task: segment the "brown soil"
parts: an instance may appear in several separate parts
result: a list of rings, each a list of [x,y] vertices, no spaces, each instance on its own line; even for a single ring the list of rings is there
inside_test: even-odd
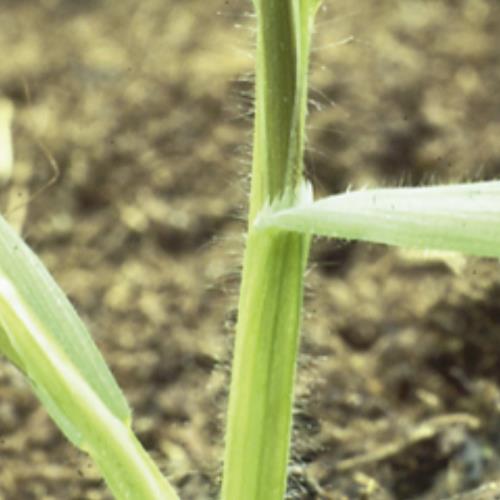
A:
[[[185,499],[216,499],[220,474],[223,424],[243,239],[251,131],[252,18],[250,1],[222,0],[145,1],[3,0],[0,6],[0,93],[16,105],[14,132],[17,159],[11,196],[26,188],[35,193],[52,175],[46,148],[61,168],[57,182],[29,200],[23,232],[82,314],[133,407],[137,434]],[[498,264],[495,260],[429,255],[372,245],[320,240],[314,246],[308,280],[288,497],[296,499],[443,499],[493,481],[500,477],[500,318]],[[343,191],[350,185],[409,185],[498,177],[500,173],[500,6],[495,0],[377,1],[327,0],[319,18],[313,58],[308,170],[319,194]],[[64,440],[14,368],[4,362],[0,367],[0,499],[102,499],[111,497],[88,459]],[[491,485],[466,498],[499,499],[500,490]]]

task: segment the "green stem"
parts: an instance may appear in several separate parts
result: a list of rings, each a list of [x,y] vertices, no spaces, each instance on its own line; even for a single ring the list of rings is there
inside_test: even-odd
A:
[[[246,251],[233,370],[227,428],[224,476],[222,499],[228,500],[237,498],[241,500],[275,500],[283,498],[286,484],[293,395],[294,372],[296,361],[302,302],[302,277],[308,253],[308,241],[303,236],[286,233],[251,234]]]
[[[256,109],[253,164],[248,237],[244,261],[228,415],[222,496],[223,500],[280,500],[285,494],[291,428],[294,378],[300,328],[303,290],[303,277],[309,250],[309,237],[277,230],[254,231],[251,224],[265,203],[280,199],[282,204],[292,206],[302,183],[304,131],[307,96],[307,74],[310,31],[314,9],[310,0],[256,0],[257,24]]]

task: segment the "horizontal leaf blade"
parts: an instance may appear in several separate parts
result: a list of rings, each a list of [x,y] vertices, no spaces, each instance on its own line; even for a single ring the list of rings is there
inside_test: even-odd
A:
[[[357,191],[328,197],[315,202],[302,203],[292,208],[274,210],[269,208],[263,211],[255,221],[258,228],[276,228],[351,240],[355,239],[413,248],[455,251],[467,254],[488,257],[500,257],[500,181],[476,183],[412,188],[388,188]]]

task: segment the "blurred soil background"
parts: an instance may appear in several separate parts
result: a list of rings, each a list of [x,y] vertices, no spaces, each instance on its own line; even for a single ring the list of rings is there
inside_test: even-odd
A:
[[[16,160],[12,182],[4,189],[3,210],[10,219],[20,218],[18,210],[9,208],[21,193],[37,193],[53,176],[48,154],[54,157],[61,172],[55,183],[20,205],[26,211],[23,234],[55,276],[86,321],[134,409],[136,432],[185,499],[216,499],[220,480],[223,425],[245,223],[252,122],[253,20],[250,0],[156,0],[108,2],[96,0],[1,0],[0,5],[0,95],[15,104],[13,128]],[[289,488],[289,499],[391,499],[499,498],[493,482],[500,478],[500,288],[498,261],[446,255],[429,255],[374,245],[318,240],[314,246],[308,276]],[[357,187],[494,179],[500,177],[500,4],[495,0],[379,0],[326,0],[318,18],[314,44],[307,171],[319,195]],[[65,441],[14,368],[2,361],[0,368],[0,498],[9,500],[110,499],[104,484],[88,459]],[[464,493],[484,485],[479,493]]]

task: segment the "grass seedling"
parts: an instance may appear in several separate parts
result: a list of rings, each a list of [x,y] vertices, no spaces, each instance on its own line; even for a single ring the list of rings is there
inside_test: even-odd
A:
[[[257,36],[255,126],[248,234],[244,262],[228,416],[222,500],[280,500],[285,492],[293,397],[293,388],[302,304],[302,280],[308,256],[310,234],[316,234],[427,249],[455,250],[476,255],[500,256],[500,233],[495,229],[500,219],[499,182],[414,189],[384,189],[344,194],[313,202],[312,188],[303,180],[303,156],[309,48],[314,15],[320,2],[313,0],[254,0],[257,17]]]
[[[255,125],[249,216],[228,413],[222,489],[222,500],[281,500],[285,495],[292,415],[294,378],[300,333],[304,274],[312,234],[427,249],[453,250],[480,256],[500,257],[500,232],[496,229],[500,220],[500,181],[421,188],[375,189],[337,195],[313,202],[312,188],[303,180],[303,166],[309,49],[314,17],[319,0],[253,0],[257,16],[257,35]],[[0,351],[25,374],[38,398],[69,440],[92,457],[116,498],[141,500],[178,498],[146,453],[131,430],[131,414],[124,397],[74,309],[38,259],[7,224],[0,217]],[[12,152],[4,150],[3,158],[9,159]],[[0,140],[6,135],[0,127]]]

